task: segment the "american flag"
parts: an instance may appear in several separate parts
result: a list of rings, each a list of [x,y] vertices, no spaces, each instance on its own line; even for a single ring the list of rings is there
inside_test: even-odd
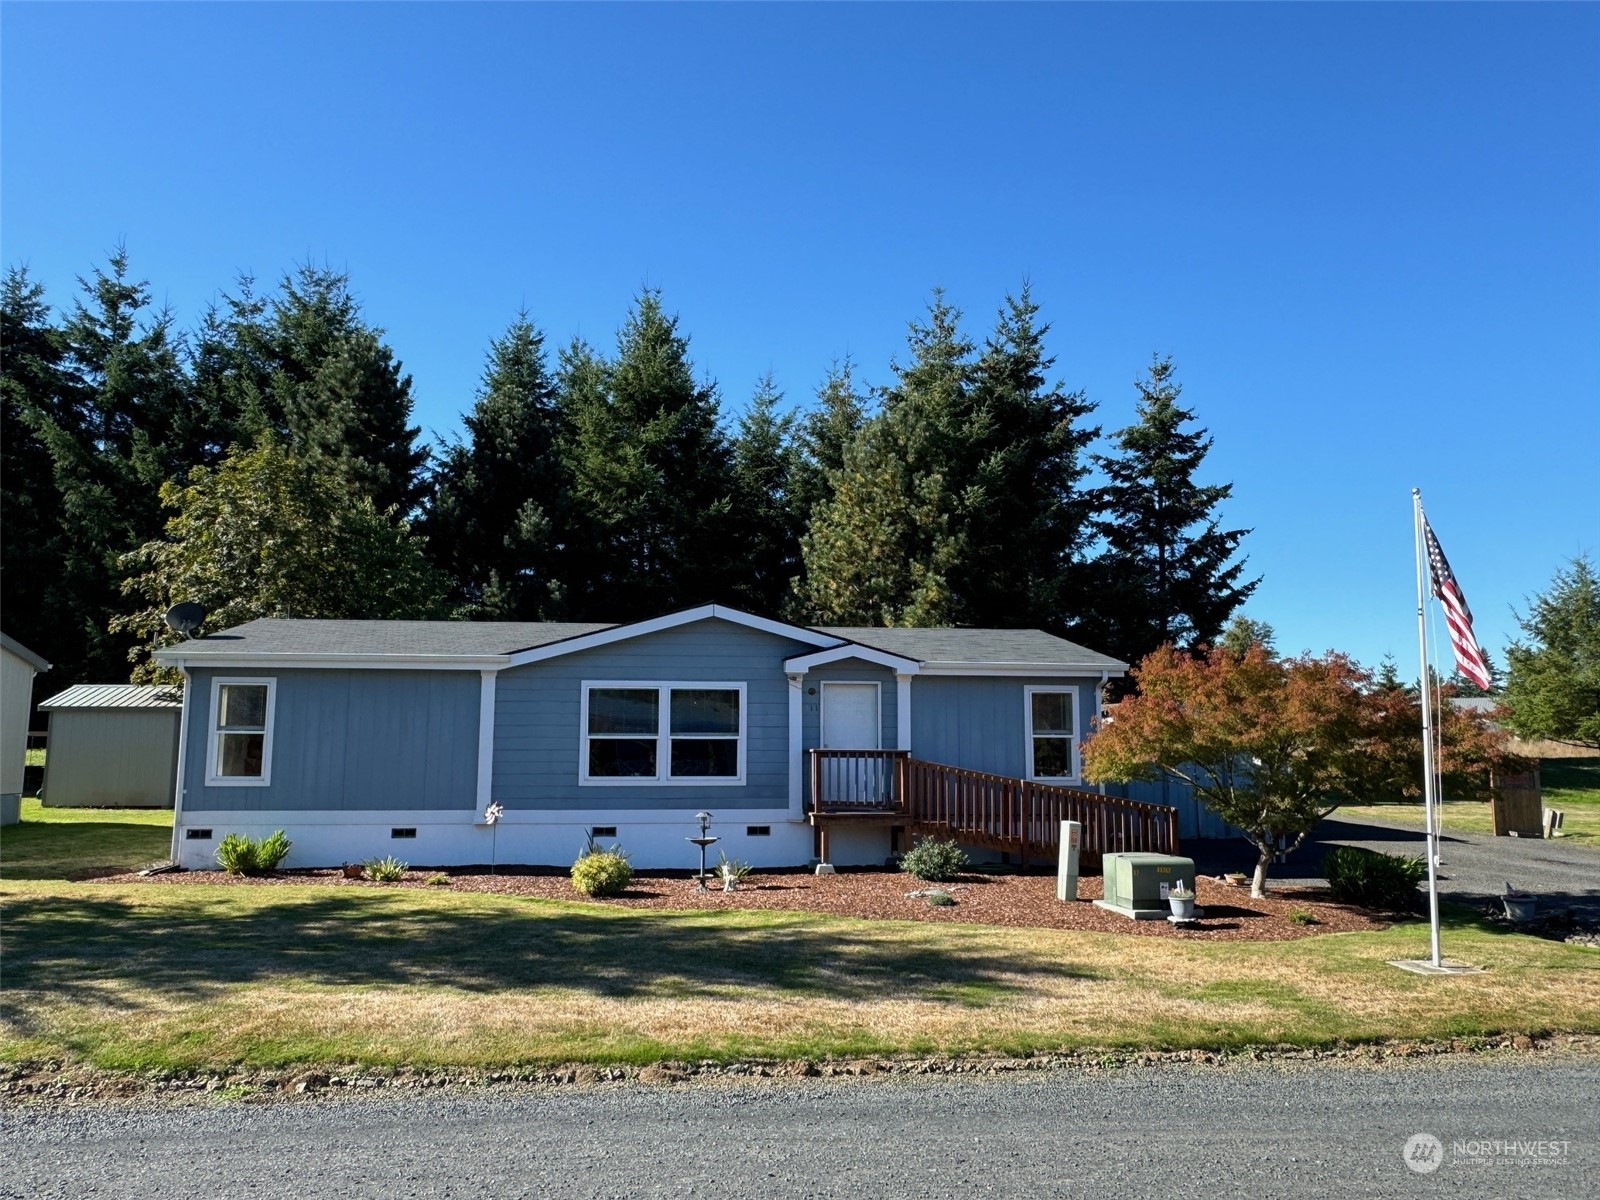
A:
[[[1442,604],[1458,670],[1480,688],[1487,690],[1492,687],[1492,679],[1487,661],[1475,637],[1470,609],[1435,535],[1424,516],[1424,529],[1432,586],[1432,594]]]

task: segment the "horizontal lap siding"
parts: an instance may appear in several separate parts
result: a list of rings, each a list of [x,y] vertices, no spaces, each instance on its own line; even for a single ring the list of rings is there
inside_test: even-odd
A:
[[[1024,687],[1032,685],[1075,686],[1079,749],[1093,719],[1098,677],[1087,679],[1036,677],[1015,678],[952,676],[918,676],[912,682],[912,756],[918,759],[1019,778],[1026,772]]]
[[[434,810],[475,808],[479,680],[476,671],[193,670],[185,702],[188,707],[189,738],[184,767],[186,811]],[[215,676],[277,679],[270,786],[265,787],[205,786],[211,685]]]
[[[774,808],[788,805],[788,698],[783,659],[812,648],[788,639],[719,620],[711,619],[499,673],[496,690],[493,797],[510,808],[545,810],[599,809],[612,810]],[[579,786],[578,777],[580,746],[580,690],[584,680],[745,682],[746,686],[746,785]]]

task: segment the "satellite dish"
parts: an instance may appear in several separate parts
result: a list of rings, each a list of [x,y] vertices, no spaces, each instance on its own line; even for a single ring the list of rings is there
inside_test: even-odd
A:
[[[174,605],[165,613],[165,621],[170,628],[191,639],[206,617],[206,611],[200,604],[190,601]]]

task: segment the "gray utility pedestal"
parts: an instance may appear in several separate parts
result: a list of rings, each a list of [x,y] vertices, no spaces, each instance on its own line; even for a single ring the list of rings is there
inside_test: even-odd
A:
[[[1167,898],[1168,892],[1180,883],[1193,892],[1196,878],[1193,860],[1185,857],[1150,853],[1110,853],[1103,856],[1104,898],[1093,902],[1098,906],[1137,920],[1167,919],[1171,911]]]

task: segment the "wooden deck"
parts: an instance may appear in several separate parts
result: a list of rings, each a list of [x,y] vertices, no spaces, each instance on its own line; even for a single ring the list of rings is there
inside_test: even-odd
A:
[[[913,836],[937,836],[1018,856],[1019,863],[1054,862],[1059,854],[1060,823],[1068,819],[1082,824],[1081,862],[1084,869],[1097,869],[1102,854],[1121,851],[1178,852],[1177,813],[1173,808],[1102,795],[1082,789],[1033,782],[914,759],[904,750],[817,750],[810,751],[811,823],[817,828],[818,857],[827,861],[829,827],[866,824],[890,826],[892,852],[908,850]]]

